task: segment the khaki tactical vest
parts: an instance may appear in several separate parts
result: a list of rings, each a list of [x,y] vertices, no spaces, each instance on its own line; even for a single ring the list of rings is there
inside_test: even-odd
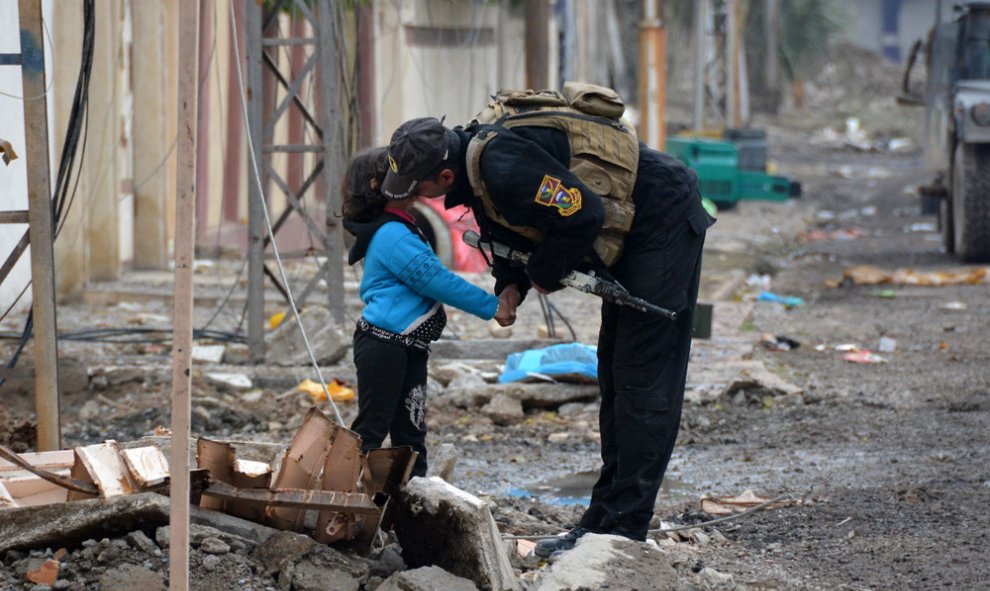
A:
[[[605,224],[593,247],[605,265],[612,265],[621,255],[623,240],[633,221],[634,207],[631,196],[637,173],[639,146],[634,127],[621,119],[625,107],[619,95],[613,90],[592,84],[567,82],[562,93],[552,90],[499,91],[486,108],[472,120],[472,125],[495,125],[507,128],[522,126],[550,127],[567,133],[571,150],[570,171],[583,183],[601,197],[605,210]],[[467,175],[474,192],[489,219],[537,243],[542,241],[544,233],[536,228],[512,225],[495,209],[490,195],[481,177],[481,155],[487,143],[497,136],[497,129],[488,133],[474,136],[469,143],[466,155]]]

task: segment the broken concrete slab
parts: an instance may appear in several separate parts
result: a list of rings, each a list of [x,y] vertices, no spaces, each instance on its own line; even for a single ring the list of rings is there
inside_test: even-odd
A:
[[[231,515],[193,506],[190,509],[190,523],[196,525],[210,527],[230,535],[245,539],[257,544],[264,542],[280,531],[276,529]]]
[[[276,577],[281,570],[287,566],[295,563],[308,553],[317,543],[308,536],[288,531],[279,531],[257,547],[251,555],[253,559],[264,565],[267,573]]]
[[[300,312],[300,320],[319,363],[323,365],[336,363],[344,357],[349,349],[351,339],[349,334],[335,322],[329,310],[323,307],[313,305]],[[284,366],[307,365],[311,360],[297,322],[294,317],[289,317],[265,338],[267,363]]]
[[[519,401],[524,409],[533,408],[555,408],[567,403],[592,401],[599,396],[599,387],[595,384],[529,383],[488,384],[475,374],[463,374],[452,380],[441,399],[463,408],[479,407],[487,404],[497,396],[505,396]]]
[[[296,591],[324,591],[331,589],[338,591],[358,591],[368,578],[368,565],[358,559],[353,559],[334,549],[317,543],[305,556],[293,565],[291,581],[291,590]]]
[[[761,363],[760,365],[740,370],[736,376],[725,388],[720,395],[720,399],[729,399],[739,403],[755,402],[759,404],[764,396],[779,396],[798,395],[803,393],[803,389],[798,386],[787,381],[770,371]]]
[[[13,549],[42,547],[52,545],[66,546],[86,539],[131,531],[135,529],[160,526],[168,523],[169,498],[155,493],[141,493],[110,498],[91,499],[59,504],[0,510],[0,553]]]
[[[252,380],[246,375],[242,373],[224,372],[209,372],[203,375],[207,382],[219,388],[236,392],[245,391],[250,390],[253,386]]]
[[[511,567],[508,554],[487,504],[476,497],[436,477],[428,478],[413,478],[403,489],[395,506],[394,528],[403,552],[403,557],[411,567],[438,565],[452,573],[469,579],[486,591],[514,591],[519,589],[519,584]]]
[[[576,589],[597,589],[606,587],[611,581],[622,581],[622,589],[679,589],[679,578],[673,566],[671,558],[655,546],[614,535],[585,534],[578,542],[574,549],[561,554],[559,559],[555,560],[536,591],[570,591]]]
[[[431,344],[431,357],[437,359],[495,359],[504,360],[510,354],[533,349],[537,349],[564,342],[559,339],[513,339],[496,338],[492,339],[446,340],[437,341]]]
[[[517,399],[505,393],[499,393],[494,396],[481,409],[482,413],[493,421],[496,425],[503,426],[513,425],[523,420],[525,416],[522,403]]]
[[[436,476],[450,483],[453,483],[453,474],[459,453],[456,447],[451,443],[443,443],[431,451],[428,467],[427,476]]]
[[[452,574],[437,566],[430,566],[396,573],[390,576],[376,591],[477,591],[477,587],[472,581]]]

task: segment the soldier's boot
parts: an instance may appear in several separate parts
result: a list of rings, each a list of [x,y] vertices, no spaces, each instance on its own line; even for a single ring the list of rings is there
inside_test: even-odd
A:
[[[540,540],[535,547],[533,551],[535,555],[546,559],[556,552],[564,551],[572,549],[575,545],[578,539],[591,531],[581,527],[577,527],[569,532],[555,538]]]

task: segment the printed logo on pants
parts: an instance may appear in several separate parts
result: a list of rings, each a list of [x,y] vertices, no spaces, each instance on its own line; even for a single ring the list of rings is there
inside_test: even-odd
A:
[[[421,430],[425,430],[425,406],[426,390],[424,385],[416,385],[409,393],[406,399],[405,405],[408,410],[411,423]]]

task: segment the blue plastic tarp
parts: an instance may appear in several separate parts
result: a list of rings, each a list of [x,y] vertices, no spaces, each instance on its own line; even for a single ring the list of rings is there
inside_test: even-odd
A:
[[[581,376],[591,381],[597,380],[597,347],[578,343],[565,343],[538,349],[533,349],[511,354],[507,358],[504,371],[499,378],[499,382],[506,383],[524,380],[534,374],[553,377],[558,376]]]

